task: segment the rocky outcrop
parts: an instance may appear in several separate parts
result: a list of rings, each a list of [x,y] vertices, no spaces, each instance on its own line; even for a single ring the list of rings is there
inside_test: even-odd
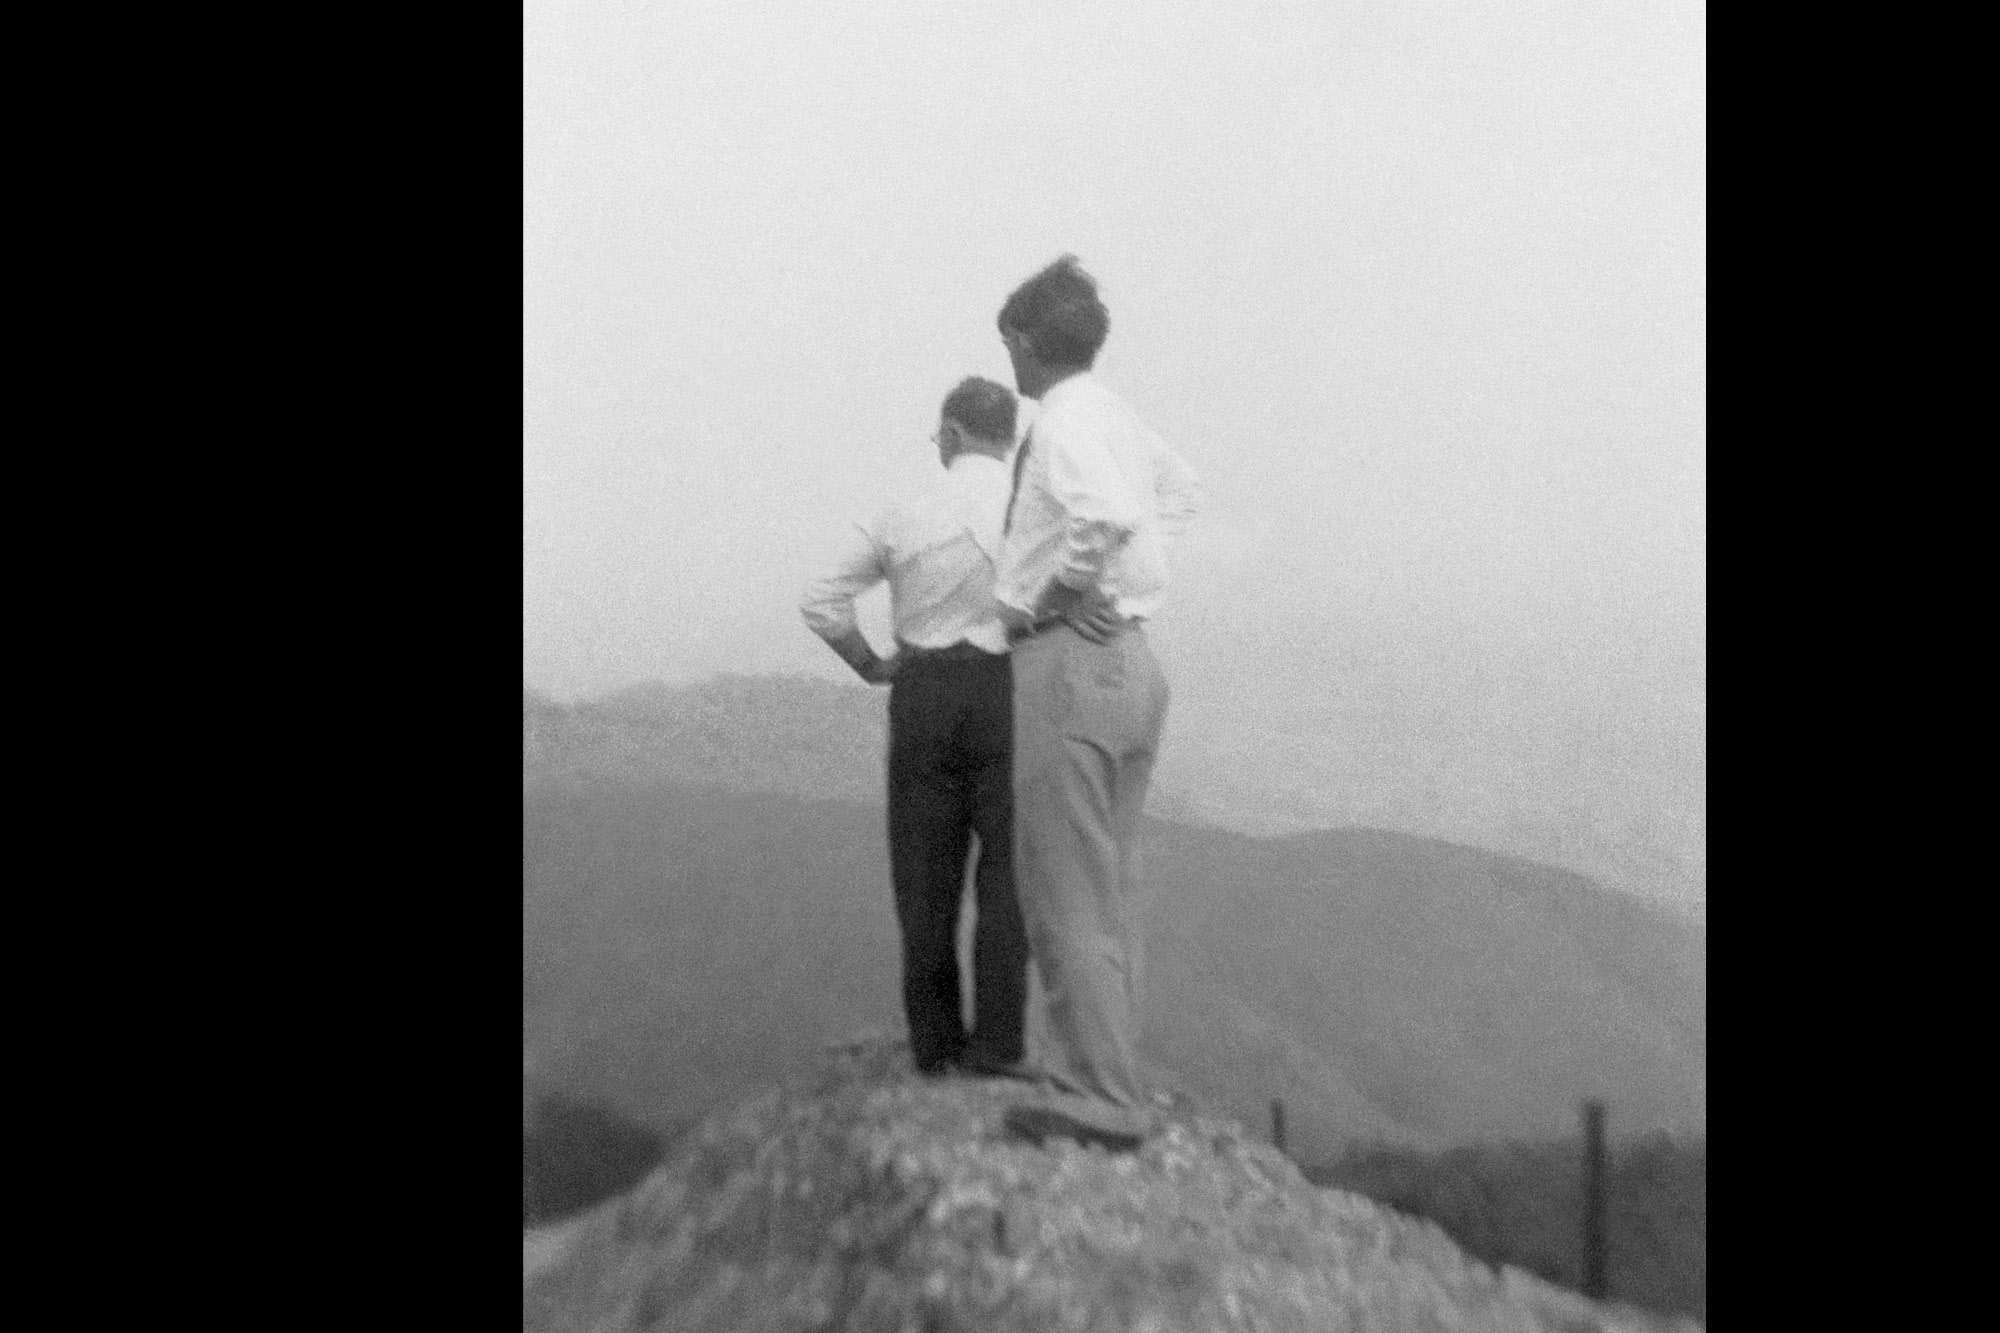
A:
[[[1312,1187],[1284,1157],[1232,1124],[1180,1107],[1155,1114],[1155,1131],[1137,1152],[1116,1155],[1062,1141],[1034,1147],[1006,1133],[1004,1112],[1038,1095],[1018,1082],[916,1079],[901,1046],[871,1039],[834,1049],[811,1075],[709,1119],[641,1186],[559,1232],[529,1237],[523,1324],[535,1333],[616,1333],[644,1329],[755,1333],[824,1330],[1177,1333],[1181,1330],[1293,1331],[1510,1330],[1540,1333],[1697,1329],[1699,1325],[1595,1304],[1511,1268],[1497,1272],[1464,1256],[1436,1227],[1382,1209],[1357,1195]]]

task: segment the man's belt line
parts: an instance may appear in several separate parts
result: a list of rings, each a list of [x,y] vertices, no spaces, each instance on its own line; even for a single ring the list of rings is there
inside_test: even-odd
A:
[[[1010,628],[1008,635],[1008,644],[1013,645],[1035,637],[1059,625],[1067,623],[1064,617],[1057,612],[1042,616],[1028,625]],[[1118,618],[1114,634],[1143,625],[1145,618],[1140,615]]]
[[[968,641],[962,640],[945,647],[933,648],[915,646],[898,640],[898,662],[903,667],[932,662],[945,662],[990,659],[995,660],[1004,659],[1005,654],[988,651]]]

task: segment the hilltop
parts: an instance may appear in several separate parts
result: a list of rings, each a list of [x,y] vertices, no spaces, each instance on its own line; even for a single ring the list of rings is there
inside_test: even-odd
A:
[[[712,1115],[649,1180],[561,1232],[529,1238],[524,1327],[532,1333],[657,1329],[755,1333],[851,1328],[1038,1333],[1048,1330],[1370,1333],[1421,1328],[1539,1333],[1660,1333],[1699,1325],[1591,1302],[1511,1268],[1497,1272],[1464,1256],[1436,1227],[1377,1207],[1358,1195],[1314,1188],[1282,1157],[1230,1122],[1176,1107],[1155,1112],[1156,1132],[1137,1153],[1117,1156],[1056,1141],[1040,1148],[1006,1136],[1003,1108],[1034,1095],[1004,1081],[916,1080],[904,1048],[879,1039],[852,1042],[821,1057],[811,1074]]]

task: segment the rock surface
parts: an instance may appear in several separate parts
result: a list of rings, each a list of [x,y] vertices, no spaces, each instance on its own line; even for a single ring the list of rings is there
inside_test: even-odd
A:
[[[711,1118],[642,1186],[580,1219],[526,1239],[523,1327],[535,1333],[616,1333],[644,1329],[755,1333],[822,1330],[1176,1333],[1193,1330],[1319,1333],[1461,1330],[1580,1333],[1699,1330],[1699,1324],[1594,1303],[1511,1268],[1497,1272],[1463,1255],[1437,1227],[1382,1209],[1358,1195],[1312,1187],[1285,1158],[1232,1123],[1178,1108],[1155,1113],[1157,1130],[1135,1154],[1114,1155],[1061,1142],[1039,1149],[1006,1136],[1003,1112],[1038,1095],[1019,1082],[917,1079],[901,1044],[871,1039],[834,1048],[811,1075]]]

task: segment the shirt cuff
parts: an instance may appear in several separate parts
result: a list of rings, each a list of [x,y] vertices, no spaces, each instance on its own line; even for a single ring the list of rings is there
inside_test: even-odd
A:
[[[831,607],[816,603],[801,607],[801,616],[806,624],[815,634],[829,641],[842,637],[857,627],[858,619],[851,604]]]

